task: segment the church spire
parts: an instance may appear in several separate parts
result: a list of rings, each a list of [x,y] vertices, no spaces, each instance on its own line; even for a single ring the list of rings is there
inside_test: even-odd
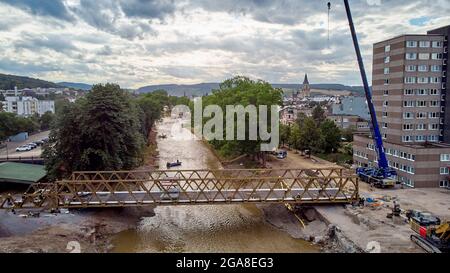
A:
[[[309,82],[307,74],[305,74],[305,76],[303,84],[304,86],[305,84],[309,85]]]

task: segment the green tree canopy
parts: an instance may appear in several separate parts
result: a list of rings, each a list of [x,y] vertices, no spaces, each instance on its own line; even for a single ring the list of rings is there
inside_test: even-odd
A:
[[[143,149],[145,145],[139,120],[139,110],[129,94],[120,89],[119,85],[111,84],[93,86],[92,91],[83,99],[79,99],[76,103],[63,105],[62,114],[57,117],[55,124],[50,134],[50,140],[43,153],[47,169],[51,178],[60,178],[78,170],[110,170],[131,169],[140,165],[143,158]]]
[[[282,105],[282,90],[273,88],[269,83],[260,80],[256,81],[250,79],[246,77],[238,76],[221,83],[218,90],[214,90],[212,94],[203,98],[203,107],[210,105],[218,105],[224,112],[224,128],[227,123],[225,122],[226,114],[226,106],[230,105],[234,106],[239,105],[245,107],[249,105],[253,105],[257,108],[262,105],[268,106],[269,113],[268,114],[269,120],[268,129],[270,129],[270,105]],[[261,139],[249,140],[249,118],[246,114],[246,123],[245,127],[246,137],[245,141],[216,140],[210,142],[222,155],[234,155],[247,154],[254,155],[260,152]],[[234,134],[237,135],[236,129],[237,119],[235,119]],[[227,128],[223,129],[224,139],[227,133]],[[208,119],[203,119],[204,124]]]
[[[332,120],[326,119],[320,126],[320,146],[321,148],[325,153],[329,153],[334,152],[340,147],[341,135],[340,129],[337,126]]]

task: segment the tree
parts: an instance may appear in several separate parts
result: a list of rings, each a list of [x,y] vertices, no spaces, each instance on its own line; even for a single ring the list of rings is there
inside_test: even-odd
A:
[[[7,139],[7,138],[20,132],[20,131],[17,125],[17,118],[15,114],[11,113],[4,112],[0,112],[0,141],[3,141]]]
[[[303,126],[299,127],[300,131],[300,134],[298,142],[299,149],[304,150],[304,149],[308,149],[312,151],[313,152],[319,152],[320,150],[319,144],[320,142],[320,130],[317,126],[313,118],[309,117],[305,119]]]
[[[318,105],[313,109],[312,113],[312,117],[318,126],[326,119],[325,115],[325,111],[323,109],[320,105]]]
[[[226,111],[226,106],[235,105],[240,105],[244,107],[249,105],[253,105],[257,108],[261,105],[268,106],[268,112],[269,121],[267,125],[269,130],[271,126],[270,121],[271,112],[270,105],[282,105],[282,90],[273,88],[269,83],[260,80],[256,81],[250,79],[246,77],[238,76],[221,83],[218,90],[214,90],[212,94],[203,98],[203,107],[210,105],[216,105],[224,110],[224,120],[223,124],[225,125]],[[249,117],[245,114],[245,126],[246,140],[237,141],[223,140],[215,140],[209,142],[223,155],[234,155],[247,154],[255,156],[260,156],[260,146],[262,141],[258,136],[257,140],[248,140],[249,130]],[[236,136],[237,119],[235,119],[234,132]],[[223,132],[224,136],[227,134],[227,127]],[[205,119],[202,120],[204,125],[209,119]]]
[[[45,113],[39,118],[40,128],[42,130],[46,130],[50,129],[50,127],[52,123],[54,120],[54,114],[51,112],[49,111]]]
[[[302,148],[300,145],[300,141],[301,133],[300,128],[298,124],[293,124],[291,130],[290,129],[289,141],[288,139],[290,145],[295,149],[302,150]]]
[[[43,155],[45,160],[46,168],[51,178],[62,178],[75,171],[83,170],[87,171],[133,169],[142,163],[145,143],[142,135],[138,117],[139,113],[136,105],[132,100],[129,94],[120,89],[117,84],[94,85],[92,91],[83,99],[79,99],[76,103],[63,105],[63,111],[58,115],[54,126],[50,134],[49,143],[45,146]]]
[[[334,152],[340,147],[341,135],[340,130],[332,120],[326,119],[320,126],[320,148],[326,153]]]
[[[289,141],[291,131],[291,127],[289,125],[285,125],[281,124],[280,127],[280,140],[283,145],[290,142]]]

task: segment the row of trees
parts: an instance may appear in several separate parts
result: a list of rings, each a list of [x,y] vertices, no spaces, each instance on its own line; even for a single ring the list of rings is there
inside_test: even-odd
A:
[[[187,100],[187,98],[179,98],[171,97],[164,91],[158,91],[137,97],[135,97],[114,84],[95,85],[87,95],[73,103],[67,103],[62,105],[49,137],[49,142],[44,148],[43,156],[45,160],[46,168],[51,179],[62,178],[78,170],[92,171],[99,170],[127,170],[135,168],[142,164],[146,145],[149,140],[149,133],[155,121],[161,118],[161,114],[164,107]]]
[[[282,125],[280,127],[280,138],[282,143],[290,146],[295,149],[301,150],[305,150],[307,149],[314,153],[331,153],[335,152],[340,148],[343,135],[343,133],[332,120],[326,119],[323,109],[319,106],[313,109],[312,117],[308,117],[304,114],[300,114],[295,124],[290,126]]]
[[[0,141],[5,141],[11,136],[15,135],[19,133],[24,132],[32,133],[41,130],[48,130],[50,127],[54,119],[54,113],[48,112],[39,117],[38,115],[29,117],[22,117],[15,114],[14,113],[0,112]]]

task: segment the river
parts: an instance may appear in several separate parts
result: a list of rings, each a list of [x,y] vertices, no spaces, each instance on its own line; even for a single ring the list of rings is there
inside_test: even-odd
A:
[[[113,252],[213,252],[219,253],[236,252],[246,253],[251,252],[319,252],[319,248],[303,240],[293,238],[288,234],[275,228],[265,221],[263,213],[253,204],[243,205],[213,205],[191,206],[160,206],[155,208],[155,217],[143,217],[136,230],[129,230],[118,234],[113,241],[114,247]],[[172,162],[178,159],[183,163],[181,169],[202,169],[209,168],[216,169],[221,167],[215,156],[201,141],[193,139],[190,130],[185,128],[181,119],[164,118],[162,122],[157,124],[158,135],[166,134],[167,138],[158,138],[157,143],[160,158],[159,163],[160,169],[165,169],[166,162]],[[190,139],[180,140],[180,135]]]

